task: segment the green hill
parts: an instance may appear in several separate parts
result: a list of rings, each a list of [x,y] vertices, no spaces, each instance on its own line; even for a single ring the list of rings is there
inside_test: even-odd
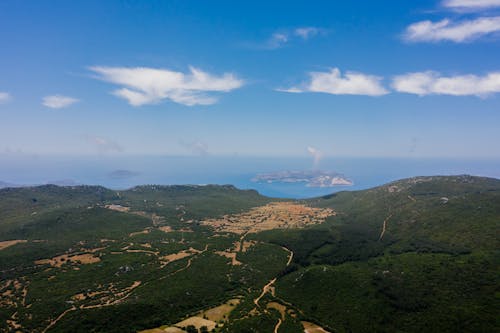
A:
[[[302,332],[302,321],[313,322],[332,332],[499,332],[500,284],[499,272],[500,180],[468,176],[436,177],[405,179],[364,191],[342,192],[323,197],[293,202],[299,211],[305,206],[332,209],[335,213],[323,222],[294,229],[286,227],[286,212],[273,211],[273,205],[255,212],[255,223],[266,223],[275,218],[282,222],[272,230],[253,232],[232,233],[201,222],[226,215],[226,221],[239,222],[252,207],[263,206],[276,200],[261,196],[255,191],[239,190],[232,186],[140,186],[124,191],[115,191],[96,186],[61,187],[50,185],[37,187],[0,189],[0,331],[59,332],[130,332],[172,324],[236,297],[240,300],[215,328],[216,332]],[[311,214],[320,214],[323,210],[302,210]]]
[[[388,331],[395,332],[494,331],[500,327],[496,310],[500,305],[498,296],[499,274],[500,180],[465,176],[451,177],[420,177],[403,180],[365,191],[344,192],[308,201],[311,205],[334,208],[338,214],[319,228],[298,232],[274,231],[258,236],[296,251],[296,271],[283,277],[277,284],[278,295],[305,311],[307,315],[339,332],[361,332]]]

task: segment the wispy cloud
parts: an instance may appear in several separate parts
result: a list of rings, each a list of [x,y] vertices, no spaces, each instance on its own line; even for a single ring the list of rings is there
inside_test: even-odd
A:
[[[0,104],[3,104],[8,102],[12,99],[11,95],[7,92],[0,92]]]
[[[123,150],[122,146],[120,145],[116,142],[108,138],[103,137],[99,136],[86,136],[86,141],[90,144],[100,152],[102,153],[115,152],[122,152]]]
[[[58,109],[67,107],[78,102],[79,100],[75,98],[70,97],[61,95],[54,95],[50,96],[47,96],[43,97],[42,102],[43,105],[49,108],[51,108]]]
[[[444,7],[453,9],[462,10],[482,10],[496,7],[500,7],[500,0],[445,0],[441,3]]]
[[[313,157],[313,167],[316,168],[318,167],[320,162],[324,155],[323,154],[321,151],[313,147],[309,146],[307,148],[308,153]]]
[[[271,49],[275,49],[279,48],[283,46],[289,41],[289,37],[288,33],[273,33],[263,46],[266,48]]]
[[[327,33],[325,29],[317,27],[300,27],[293,29],[281,29],[271,34],[265,41],[261,42],[247,42],[243,44],[247,47],[257,49],[263,49],[272,50],[281,48],[297,40],[308,40],[316,36]]]
[[[380,96],[389,93],[381,84],[382,77],[349,71],[342,75],[338,68],[333,68],[327,72],[309,72],[310,80],[298,86],[284,89],[276,89],[279,91],[294,93],[313,92],[318,92],[339,95],[357,95]]]
[[[447,18],[437,22],[433,22],[428,20],[415,23],[408,26],[404,35],[404,39],[411,42],[429,42],[450,41],[458,43],[472,41],[487,35],[489,35],[500,32],[500,17],[482,17],[471,20],[465,20],[457,22],[453,22]]]
[[[325,32],[325,30],[320,28],[314,27],[299,27],[301,28],[296,28],[294,31],[294,35],[298,36],[303,39],[306,40]]]
[[[395,90],[399,92],[414,94],[422,96],[429,95],[433,95],[473,96],[484,97],[496,93],[500,93],[500,72],[491,72],[484,76],[470,75],[451,76],[447,77],[442,76],[437,72],[428,71],[422,72],[410,73],[394,77],[392,85]]]
[[[208,105],[216,103],[218,99],[206,93],[211,92],[228,92],[243,86],[244,80],[237,78],[233,73],[225,73],[219,76],[210,74],[194,67],[189,67],[189,73],[185,73],[164,69],[141,67],[110,67],[96,66],[89,69],[98,74],[99,79],[119,85],[124,87],[114,91],[113,94],[128,101],[130,105],[137,106],[148,104],[155,104],[167,99],[177,103],[190,106],[197,105]]]

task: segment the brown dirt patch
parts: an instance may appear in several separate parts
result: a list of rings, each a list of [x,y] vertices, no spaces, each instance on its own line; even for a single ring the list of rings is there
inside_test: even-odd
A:
[[[231,265],[235,266],[236,265],[241,265],[242,263],[236,259],[237,252],[219,251],[215,251],[216,254],[220,256],[221,256],[232,259],[231,260]]]
[[[126,252],[131,253],[145,253],[149,255],[159,256],[159,252],[152,251],[148,250],[132,249],[127,249]]]
[[[158,229],[159,230],[166,233],[172,232],[174,230],[169,226],[162,226],[158,227]]]
[[[301,321],[302,324],[304,328],[304,333],[329,333],[331,332],[327,331],[321,327],[313,323],[305,321]]]
[[[309,225],[318,224],[324,222],[327,217],[335,215],[335,212],[331,209],[314,208],[292,202],[275,202],[264,206],[256,207],[247,212],[233,215],[225,215],[221,218],[202,221],[202,224],[211,226],[220,232],[230,232],[238,234],[242,234],[251,233],[279,228],[301,228]]]
[[[8,247],[21,243],[25,243],[28,241],[26,240],[10,240],[8,241],[0,241],[0,250],[2,250]]]
[[[206,326],[208,329],[210,331],[214,329],[216,325],[216,322],[199,317],[191,317],[175,324],[176,327],[181,328],[188,327],[186,326],[192,325],[199,329],[203,326]]]
[[[239,304],[241,300],[237,298],[228,301],[224,304],[201,312],[200,316],[209,320],[216,322],[222,321],[226,319],[231,311],[235,308],[235,306]]]
[[[95,255],[88,253],[83,254],[71,255],[66,254],[54,257],[50,259],[46,259],[36,260],[34,263],[38,265],[43,265],[48,264],[54,267],[61,267],[64,263],[81,264],[91,264],[96,263],[101,261],[99,257],[93,256]]]
[[[285,314],[286,314],[287,307],[279,303],[275,302],[269,302],[266,307],[269,309],[275,309],[279,311],[283,319],[285,318]]]
[[[225,303],[216,307],[206,310],[202,311],[196,316],[191,317],[184,320],[175,324],[174,326],[166,327],[163,326],[156,328],[140,331],[137,333],[186,333],[182,328],[192,325],[199,329],[203,326],[207,326],[208,330],[210,331],[214,329],[217,322],[225,321],[231,311],[242,301],[238,298],[234,298],[229,300]]]
[[[164,328],[162,332],[167,333],[185,333],[185,331],[176,327],[166,327],[168,328]]]
[[[130,211],[130,207],[127,207],[115,204],[110,204],[112,205],[105,205],[105,208],[116,211],[122,212],[126,212]]]
[[[241,252],[246,252],[248,249],[257,244],[257,242],[255,241],[243,241],[241,245]]]
[[[130,237],[132,237],[136,235],[145,234],[149,234],[151,231],[150,227],[145,229],[141,231],[135,232],[130,233],[129,236]]]
[[[115,242],[115,240],[109,239],[100,239],[101,244],[102,243],[109,242]]]
[[[203,252],[203,251],[198,250],[191,247],[187,250],[183,250],[177,253],[167,255],[159,257],[162,263],[162,267],[174,261],[176,261],[184,258],[189,257],[195,254]]]
[[[164,330],[160,328],[155,328],[153,329],[149,329],[140,331],[137,333],[165,333],[165,330]],[[184,331],[179,329],[178,330],[177,328],[178,332],[182,332],[184,333]]]

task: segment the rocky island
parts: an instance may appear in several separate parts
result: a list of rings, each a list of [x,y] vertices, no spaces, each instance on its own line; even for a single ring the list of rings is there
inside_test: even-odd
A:
[[[306,183],[306,187],[323,187],[346,186],[354,185],[352,181],[339,173],[331,171],[309,170],[303,171],[282,171],[270,173],[264,173],[256,175],[252,180],[253,182],[264,183]]]

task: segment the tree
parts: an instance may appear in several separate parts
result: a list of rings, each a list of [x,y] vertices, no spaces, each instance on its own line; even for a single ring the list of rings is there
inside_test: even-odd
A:
[[[185,329],[187,333],[198,333],[198,329],[193,325],[190,325],[185,328]]]

